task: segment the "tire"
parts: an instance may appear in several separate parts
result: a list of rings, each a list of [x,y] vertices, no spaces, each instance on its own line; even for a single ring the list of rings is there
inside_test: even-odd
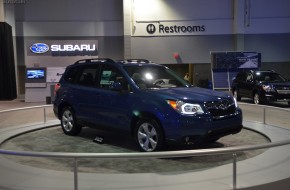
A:
[[[138,121],[134,131],[134,138],[139,149],[144,152],[150,152],[162,150],[164,146],[164,137],[163,132],[161,128],[157,122],[153,119],[147,118],[143,118]]]
[[[241,96],[238,96],[238,90],[236,88],[233,92],[234,99],[235,97],[237,101],[241,101]]]
[[[69,107],[64,107],[61,113],[61,126],[64,133],[71,136],[75,136],[79,134],[81,131],[81,126],[77,124],[76,118],[73,109]]]
[[[261,104],[260,95],[257,93],[255,93],[253,97],[254,104]]]

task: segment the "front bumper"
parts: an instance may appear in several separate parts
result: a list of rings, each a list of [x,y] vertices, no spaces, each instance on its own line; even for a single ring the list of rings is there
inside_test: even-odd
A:
[[[181,116],[177,122],[172,121],[171,125],[176,125],[165,128],[167,133],[166,136],[168,142],[172,142],[180,144],[197,144],[214,141],[224,136],[240,132],[243,127],[242,122],[242,111],[238,108],[235,113],[230,115],[219,118],[214,118],[209,114],[200,115],[192,116]]]

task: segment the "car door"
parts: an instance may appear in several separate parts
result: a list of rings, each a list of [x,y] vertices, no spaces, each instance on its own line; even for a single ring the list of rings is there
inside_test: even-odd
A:
[[[238,74],[235,80],[236,89],[238,90],[239,96],[245,96],[245,90],[246,76],[247,76],[246,72],[242,72]]]
[[[243,95],[246,97],[252,98],[252,94],[254,86],[254,80],[253,73],[251,72],[246,72],[246,78],[244,83],[243,84],[243,88],[242,86],[243,91]]]
[[[78,120],[79,120],[86,123],[98,123],[100,118],[97,114],[96,110],[96,106],[98,105],[99,100],[97,94],[98,96],[97,89],[97,77],[100,70],[100,68],[98,64],[93,64],[95,65],[90,65],[84,66],[80,72],[79,72],[72,94],[74,94],[74,100],[76,107],[74,108],[76,113],[77,113]]]
[[[112,65],[102,65],[101,68],[99,83],[98,96],[99,103],[97,106],[97,112],[100,117],[102,126],[103,125],[121,129],[129,130],[130,124],[130,116],[132,112],[131,110],[132,106],[132,94],[129,90],[127,80],[119,69]],[[122,90],[115,90],[111,88],[111,85],[116,82],[120,82],[122,85]]]

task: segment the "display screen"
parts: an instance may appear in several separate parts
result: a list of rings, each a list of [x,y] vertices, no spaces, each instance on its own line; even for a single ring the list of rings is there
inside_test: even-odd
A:
[[[46,68],[27,68],[26,71],[26,83],[45,83],[46,81],[46,77],[47,73],[46,72]]]
[[[212,69],[246,69],[244,68],[252,69],[256,69],[260,67],[261,61],[261,54],[256,52],[213,52],[212,54],[211,52],[212,58]]]
[[[34,70],[29,69],[28,71],[27,69],[26,75],[27,79],[44,79],[45,75],[45,73],[44,69],[32,69]]]

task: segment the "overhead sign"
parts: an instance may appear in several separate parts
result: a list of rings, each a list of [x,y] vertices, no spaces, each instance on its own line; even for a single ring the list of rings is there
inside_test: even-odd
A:
[[[98,54],[98,44],[97,40],[62,40],[53,41],[49,40],[44,40],[40,42],[31,42],[27,43],[27,50],[28,48],[27,55],[30,56],[40,55],[47,56],[97,56]]]
[[[134,30],[132,31],[132,35],[135,36],[173,36],[196,35],[206,35],[227,34],[231,34],[233,29],[232,28],[232,22],[229,18],[229,20],[216,21],[214,22],[210,20],[196,21],[178,21],[174,22],[166,21],[154,21],[150,22],[146,21],[138,21],[134,23]]]
[[[196,32],[205,32],[205,26],[203,25],[198,25],[190,26],[192,25],[186,26],[172,25],[154,24],[148,24],[146,27],[148,34],[153,34],[157,32],[159,34],[192,34]]]

